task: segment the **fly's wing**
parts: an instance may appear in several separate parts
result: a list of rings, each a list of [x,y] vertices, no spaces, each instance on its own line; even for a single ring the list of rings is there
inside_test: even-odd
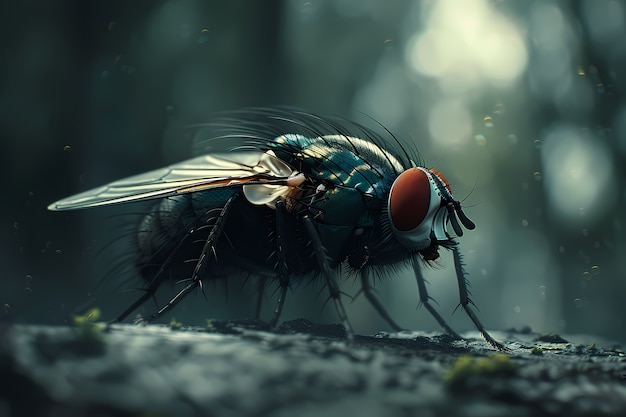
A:
[[[58,201],[48,206],[49,210],[57,211],[78,209],[130,202],[159,198],[223,187],[245,186],[244,192],[259,191],[268,187],[274,196],[288,188],[289,179],[297,173],[288,165],[276,157],[273,152],[242,151],[204,155],[170,166],[123,179]]]

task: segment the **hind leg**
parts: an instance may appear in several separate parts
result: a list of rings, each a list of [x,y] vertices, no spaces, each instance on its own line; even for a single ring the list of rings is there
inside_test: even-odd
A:
[[[148,300],[153,297],[155,293],[164,280],[164,273],[166,269],[171,263],[175,255],[187,239],[195,233],[198,229],[192,227],[181,239],[165,260],[160,266],[158,270],[150,282],[147,288],[143,289],[143,294],[113,320],[110,322],[115,323],[123,321],[124,319]]]
[[[207,270],[211,259],[215,259],[215,247],[224,229],[224,226],[233,203],[239,194],[233,194],[226,202],[216,220],[206,240],[191,277],[188,284],[165,305],[153,315],[147,318],[147,321],[155,320],[169,311],[181,301],[192,291],[198,287],[203,290],[201,277],[206,276]]]

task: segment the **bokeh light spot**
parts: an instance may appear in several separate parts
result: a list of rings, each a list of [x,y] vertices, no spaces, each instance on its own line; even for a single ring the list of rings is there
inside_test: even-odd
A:
[[[471,117],[468,109],[461,101],[444,99],[438,102],[432,109],[429,116],[429,129],[432,140],[447,145],[458,145],[463,141],[471,137],[472,127]]]
[[[484,0],[468,0],[461,2],[450,0],[442,0],[433,3],[429,20],[424,31],[417,33],[411,38],[406,51],[406,58],[412,70],[420,74],[437,78],[443,90],[450,91],[458,89],[465,90],[479,87],[483,84],[507,85],[520,76],[526,67],[527,59],[527,50],[523,39],[516,27],[507,19],[499,13]]]
[[[543,165],[544,181],[550,207],[557,214],[557,218],[566,221],[570,221],[580,218],[580,206],[585,208],[586,218],[602,216],[613,204],[615,199],[610,190],[614,187],[613,180],[613,164],[610,154],[602,142],[593,140],[588,133],[568,125],[558,125],[551,128],[544,141],[541,153]]]

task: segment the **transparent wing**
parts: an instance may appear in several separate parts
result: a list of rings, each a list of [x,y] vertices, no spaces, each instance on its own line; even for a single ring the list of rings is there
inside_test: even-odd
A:
[[[205,155],[166,167],[123,179],[58,201],[48,206],[49,210],[57,211],[78,209],[158,198],[222,187],[240,186],[244,184],[251,184],[247,187],[272,187],[275,193],[276,187],[286,186],[296,173],[291,167],[275,156],[274,152],[244,151]]]

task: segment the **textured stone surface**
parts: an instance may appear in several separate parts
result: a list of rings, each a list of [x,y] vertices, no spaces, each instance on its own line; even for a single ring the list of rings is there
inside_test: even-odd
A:
[[[284,323],[276,334],[264,331],[252,323],[213,322],[212,332],[187,328],[173,330],[166,326],[114,325],[101,334],[86,334],[74,328],[34,326],[4,326],[0,332],[0,416],[321,416],[396,416],[400,415],[441,416],[626,415],[626,356],[618,347],[533,341],[538,335],[530,333],[493,333],[512,350],[506,354],[498,354],[475,334],[466,334],[467,340],[453,340],[449,337],[417,332],[356,337],[352,344],[343,340],[341,326],[315,325],[302,319]]]

